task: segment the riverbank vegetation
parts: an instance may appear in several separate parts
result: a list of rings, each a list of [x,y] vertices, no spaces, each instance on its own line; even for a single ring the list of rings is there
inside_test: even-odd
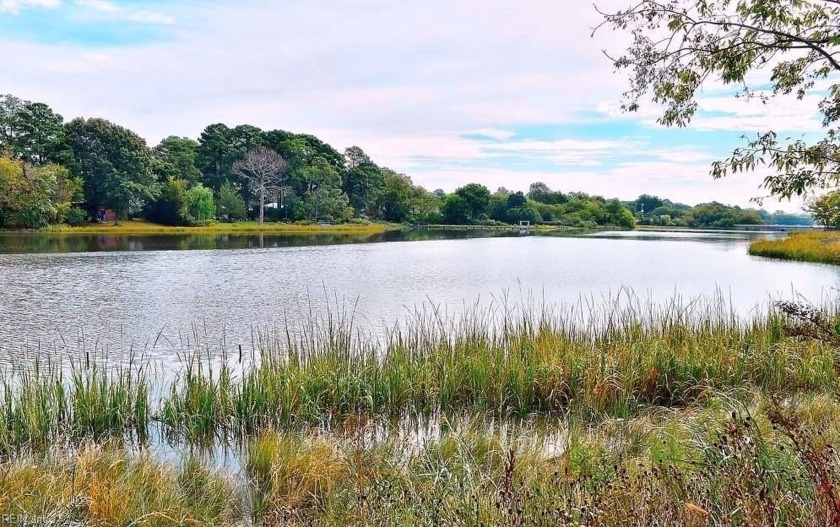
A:
[[[746,209],[735,206],[729,206],[715,202],[699,204],[694,207],[654,196],[645,194],[633,201],[624,203],[636,216],[638,225],[651,226],[705,228],[726,229],[742,225],[813,226],[814,220],[811,214],[795,214],[778,211],[771,213],[763,209]]]
[[[135,132],[103,119],[76,119],[66,122],[48,106],[7,95],[0,97],[0,187],[12,189],[0,197],[0,229],[41,229],[48,225],[81,225],[98,232],[98,225],[132,218],[175,227],[207,226],[216,222],[235,223],[258,220],[291,224],[307,221],[340,224],[360,221],[404,224],[495,225],[517,225],[522,221],[566,228],[634,227],[636,223],[701,227],[730,227],[737,224],[771,222],[771,214],[712,203],[690,207],[645,195],[631,203],[582,193],[554,191],[542,182],[533,183],[526,192],[499,189],[492,191],[480,183],[467,184],[450,193],[439,189],[431,191],[413,183],[409,176],[379,165],[356,145],[341,152],[314,136],[278,130],[266,131],[246,124],[231,128],[223,124],[208,125],[197,139],[169,136],[151,149]],[[268,164],[254,163],[256,154],[275,161]],[[273,167],[271,171],[257,174],[247,167]]]
[[[82,352],[72,365],[40,359],[17,364],[4,371],[0,407],[0,509],[11,514],[103,525],[245,524],[253,520],[266,525],[405,525],[544,525],[587,524],[610,525],[740,525],[747,524],[824,525],[840,518],[837,505],[840,464],[831,446],[840,438],[840,404],[837,399],[840,316],[832,304],[821,309],[783,302],[750,320],[741,320],[721,301],[651,306],[628,298],[604,307],[474,309],[455,320],[443,318],[434,310],[416,313],[377,340],[358,330],[351,315],[333,314],[278,331],[258,333],[255,349],[235,356],[215,355],[202,346],[183,356],[180,371],[163,379],[137,355],[120,367],[109,366]],[[219,447],[230,449],[235,467],[213,467]],[[157,456],[162,444],[182,454]]]
[[[748,251],[753,255],[779,259],[832,264],[840,264],[840,231],[810,231],[809,232],[795,233],[784,239],[763,239],[752,242]]]

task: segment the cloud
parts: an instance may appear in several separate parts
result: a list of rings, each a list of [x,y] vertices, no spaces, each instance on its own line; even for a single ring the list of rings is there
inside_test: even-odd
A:
[[[379,163],[412,176],[416,183],[453,189],[468,178],[491,185],[524,188],[536,178],[555,180],[559,189],[592,188],[606,195],[632,196],[644,191],[687,202],[702,194],[702,184],[721,201],[743,203],[756,194],[755,185],[717,185],[708,176],[709,161],[726,152],[723,127],[751,126],[768,115],[748,113],[722,102],[687,134],[654,128],[655,111],[626,115],[617,112],[614,103],[627,84],[600,52],[623,42],[617,33],[600,33],[590,40],[590,29],[599,19],[588,3],[572,10],[569,2],[478,0],[406,0],[313,0],[309,2],[123,2],[103,0],[75,0],[58,10],[74,10],[41,34],[0,26],[0,53],[4,58],[3,91],[50,104],[65,117],[102,116],[135,130],[153,144],[169,134],[197,137],[208,123],[248,124],[316,134],[339,149],[358,144]],[[802,126],[803,107],[790,107],[769,115]],[[692,167],[693,186],[678,185],[686,166]],[[603,8],[622,7],[625,0],[605,0]],[[64,18],[81,25],[68,36]],[[114,35],[87,38],[107,28]],[[153,32],[130,34],[136,26]]]
[[[149,11],[126,8],[107,0],[76,0],[76,4],[80,6],[110,17],[142,23],[167,25],[171,25],[175,23],[175,19],[170,16]]]
[[[62,0],[0,0],[0,13],[5,12],[9,12],[13,14],[19,14],[22,9],[33,7],[53,9],[62,6]]]

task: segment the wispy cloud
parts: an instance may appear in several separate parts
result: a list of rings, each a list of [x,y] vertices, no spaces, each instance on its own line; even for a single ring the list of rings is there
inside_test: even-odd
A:
[[[104,116],[137,131],[153,143],[170,134],[197,137],[205,126],[218,121],[317,134],[338,149],[358,144],[380,163],[410,175],[421,185],[451,189],[470,180],[520,190],[539,178],[562,190],[582,190],[623,197],[653,192],[684,203],[712,199],[747,205],[761,178],[746,175],[714,183],[708,175],[711,160],[726,155],[744,130],[770,124],[809,130],[816,126],[809,100],[798,105],[742,107],[722,93],[706,93],[708,108],[688,130],[663,130],[654,123],[659,110],[645,106],[640,114],[622,114],[613,103],[627,86],[624,78],[615,74],[600,50],[622,44],[620,35],[605,32],[590,40],[590,28],[598,22],[598,15],[587,3],[570,10],[569,2],[478,0],[313,0],[309,2],[117,0],[0,0],[0,53],[4,58],[3,91],[52,104],[64,116]],[[601,8],[623,7],[627,0],[599,0]]]
[[[167,15],[146,10],[123,7],[114,2],[106,0],[76,0],[77,5],[105,15],[109,17],[143,23],[170,25],[175,23],[175,18]]]
[[[19,14],[22,9],[32,7],[53,9],[62,6],[62,0],[0,0],[0,12],[9,12],[13,14]]]

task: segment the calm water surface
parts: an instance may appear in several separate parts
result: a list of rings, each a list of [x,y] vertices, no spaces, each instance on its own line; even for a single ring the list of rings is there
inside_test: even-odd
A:
[[[840,281],[840,269],[831,266],[773,261],[747,255],[747,243],[754,234],[629,232],[606,233],[577,237],[531,236],[474,237],[476,233],[422,233],[339,239],[285,236],[80,238],[0,237],[0,272],[0,349],[13,356],[37,349],[71,350],[82,340],[87,349],[144,349],[154,358],[170,360],[183,344],[198,335],[214,349],[252,345],[252,329],[282,327],[285,320],[298,321],[310,311],[323,314],[329,303],[354,308],[359,325],[376,328],[390,325],[416,308],[431,303],[454,314],[465,305],[487,303],[506,294],[514,301],[529,293],[549,303],[575,302],[582,298],[601,298],[629,286],[641,297],[665,301],[677,294],[685,298],[722,292],[742,314],[773,297],[791,297],[794,291],[814,301],[834,293]],[[417,236],[424,241],[404,241]]]

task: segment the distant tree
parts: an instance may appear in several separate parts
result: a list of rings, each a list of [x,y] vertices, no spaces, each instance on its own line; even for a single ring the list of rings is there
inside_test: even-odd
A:
[[[387,221],[401,223],[408,220],[412,212],[414,191],[412,181],[408,176],[401,174],[389,169],[383,169],[384,177],[384,186],[383,191],[380,196],[376,207],[379,218]]]
[[[215,190],[219,189],[224,182],[236,179],[237,175],[232,172],[232,167],[235,162],[244,158],[246,154],[259,146],[263,146],[263,133],[259,128],[249,125],[240,125],[232,128],[220,123],[216,123],[205,128],[199,139],[199,146],[196,152],[196,165],[203,175],[202,181],[207,186]],[[247,202],[249,188],[244,188]]]
[[[265,216],[265,199],[268,194],[280,188],[284,179],[284,174],[287,168],[287,163],[276,151],[260,146],[247,153],[244,159],[235,162],[232,167],[232,172],[244,180],[253,193],[258,196],[259,204],[259,223],[263,225]]]
[[[544,182],[531,183],[527,194],[527,198],[537,202],[548,204],[561,204],[567,201],[567,197],[561,192],[557,191],[552,191]]]
[[[225,216],[232,221],[244,219],[246,216],[246,206],[243,198],[230,182],[224,182],[219,191],[218,200],[218,210],[220,214]]]
[[[351,204],[357,213],[372,212],[384,189],[385,179],[384,172],[357,146],[346,149],[345,154],[347,161],[347,166],[344,176],[344,190],[348,197]]]
[[[161,163],[160,171],[160,179],[171,178],[183,179],[191,183],[195,183],[201,180],[202,175],[196,164],[196,159],[199,143],[193,139],[173,136],[169,136],[161,141],[152,151],[157,160]]]
[[[663,206],[666,203],[659,197],[646,194],[642,194],[637,198],[633,204],[634,206],[634,211],[639,213],[650,214],[656,209]]]
[[[373,164],[369,156],[358,146],[350,146],[345,151],[345,156],[347,163],[347,169],[353,169],[366,164]]]
[[[12,95],[7,94],[5,95],[0,95],[0,154],[4,154],[16,158],[18,157],[14,151],[12,143],[16,135],[15,120],[18,114],[22,109],[26,102]]]
[[[487,217],[488,207],[490,203],[491,194],[488,188],[483,185],[475,183],[471,183],[456,189],[455,194],[462,198],[468,209],[468,215],[469,219],[474,221]]]
[[[192,223],[188,207],[188,201],[187,190],[189,182],[183,179],[172,178],[166,180],[160,184],[159,193],[156,199],[152,202],[148,203],[145,212],[145,217],[150,221],[164,225],[178,226],[183,225],[188,225]]]
[[[526,205],[527,199],[522,192],[516,192],[509,195],[507,199],[507,205],[509,209],[514,208],[522,207]]]
[[[739,207],[732,207],[715,202],[696,205],[686,216],[688,225],[694,227],[721,228],[730,228],[736,225],[743,224],[755,225],[764,224],[757,210],[743,209]]]
[[[412,206],[408,221],[415,223],[432,224],[438,224],[443,220],[441,210],[443,203],[443,199],[436,194],[429,192],[423,187],[418,185],[413,187],[412,196]]]
[[[635,112],[648,98],[664,109],[659,123],[668,126],[686,126],[701,106],[695,96],[704,86],[733,85],[732,95],[746,99],[755,98],[764,103],[778,96],[792,95],[801,100],[814,101],[813,110],[821,112],[826,134],[816,141],[779,139],[775,130],[765,130],[750,139],[729,158],[712,164],[712,175],[716,178],[766,165],[775,171],[763,183],[772,195],[787,197],[806,194],[809,190],[835,184],[840,178],[840,135],[836,126],[840,116],[840,86],[837,82],[840,65],[840,4],[835,0],[637,0],[623,10],[603,13],[603,24],[608,30],[625,34],[632,40],[625,54],[611,58],[616,70],[629,70],[629,86],[622,109]]]
[[[441,208],[443,223],[455,225],[468,224],[471,220],[471,208],[465,199],[460,194],[452,194],[447,196]]]
[[[103,119],[85,119],[79,118],[68,123],[66,131],[68,144],[73,153],[75,163],[70,169],[84,181],[84,197],[89,208],[93,213],[100,207],[106,207],[116,211],[118,217],[126,217],[131,207],[141,207],[144,201],[156,199],[158,189],[152,170],[152,155],[144,140],[134,132]]]
[[[835,229],[840,228],[840,191],[833,191],[810,200],[804,209],[811,214],[815,221],[827,229]]]
[[[341,189],[341,176],[331,163],[317,155],[305,170],[304,175],[307,182],[307,190],[304,194],[300,208],[303,213],[314,220],[344,220],[349,205],[347,197]]]
[[[59,223],[65,221],[74,200],[80,191],[80,182],[69,177],[68,170],[57,165],[31,166],[23,167],[23,161],[0,156],[0,228],[16,229],[23,228],[33,229],[45,227],[52,223]]]
[[[65,129],[63,117],[55,112],[46,104],[25,101],[9,95],[0,96],[0,152],[5,150],[8,154],[29,164],[38,165],[67,162],[68,151],[64,142]]]
[[[216,213],[216,207],[212,190],[203,186],[200,182],[189,189],[186,194],[186,202],[187,210],[190,222],[194,224],[204,224],[213,219]]]
[[[548,185],[542,182],[535,182],[530,185],[527,198],[543,203],[551,203],[551,196],[553,195],[553,191],[548,186]]]

